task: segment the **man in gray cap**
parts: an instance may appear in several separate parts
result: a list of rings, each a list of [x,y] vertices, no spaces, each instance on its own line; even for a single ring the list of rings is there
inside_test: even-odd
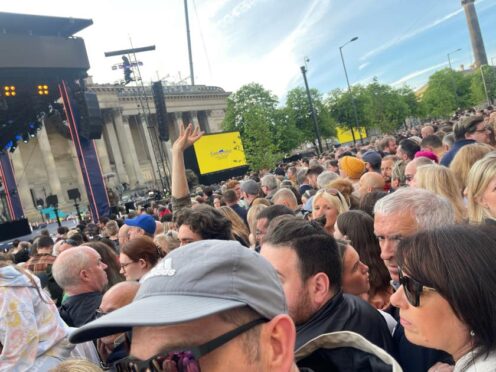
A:
[[[251,207],[252,202],[259,196],[260,191],[260,187],[258,183],[253,180],[250,179],[245,181],[241,183],[241,194],[245,204],[247,208]]]
[[[194,370],[195,366],[203,371],[298,371],[294,362],[295,327],[288,313],[283,290],[276,273],[268,261],[258,254],[234,241],[205,240],[190,244],[172,252],[155,266],[141,281],[141,286],[133,302],[80,328],[71,335],[70,341],[76,343],[132,330],[131,355],[137,359],[122,360],[119,367],[132,367],[136,370]]]

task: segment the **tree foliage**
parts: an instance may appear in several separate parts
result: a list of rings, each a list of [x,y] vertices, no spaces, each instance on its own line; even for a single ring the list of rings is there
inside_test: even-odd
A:
[[[273,167],[279,156],[274,135],[277,125],[276,120],[280,119],[276,106],[278,102],[277,97],[257,83],[252,83],[242,87],[228,98],[228,102],[227,109],[223,124],[224,130],[235,130],[239,131],[242,139],[248,163],[253,170],[257,170]]]
[[[396,129],[402,125],[406,118],[417,113],[418,107],[417,101],[415,95],[412,90],[406,87],[399,89],[394,89],[387,85],[379,83],[375,78],[372,83],[366,86],[357,85],[353,87],[351,93],[338,89],[331,91],[326,101],[327,106],[331,114],[341,127],[351,128],[355,126],[355,118],[353,108],[353,99],[357,108],[358,126],[368,128],[377,128],[384,132],[390,132]]]

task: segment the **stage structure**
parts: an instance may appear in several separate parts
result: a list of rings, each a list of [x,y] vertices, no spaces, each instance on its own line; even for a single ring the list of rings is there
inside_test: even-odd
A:
[[[3,219],[10,220],[17,220],[24,216],[15,180],[23,175],[14,175],[12,164],[12,158],[20,142],[28,142],[35,139],[47,123],[59,126],[69,134],[74,146],[88,198],[89,209],[94,220],[109,213],[109,202],[95,146],[94,140],[101,137],[103,121],[95,93],[86,91],[84,80],[90,67],[83,39],[73,35],[92,24],[92,20],[7,13],[0,13],[0,22],[3,31],[0,35],[0,123],[0,143],[2,171],[0,175],[3,187],[2,196],[8,207]],[[49,185],[53,195],[64,199],[60,185],[55,183]],[[43,141],[40,137],[40,148]]]

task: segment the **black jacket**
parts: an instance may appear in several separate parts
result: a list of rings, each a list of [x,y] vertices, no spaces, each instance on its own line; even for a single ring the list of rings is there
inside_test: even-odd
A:
[[[102,299],[102,294],[98,292],[90,292],[68,297],[59,308],[59,312],[63,320],[71,327],[79,327],[95,319],[96,317],[96,311],[99,307]]]
[[[366,302],[355,296],[344,294],[340,291],[305,324],[297,326],[297,330],[296,349],[297,349],[307,342],[322,334],[339,331],[351,331],[361,335],[371,342],[388,352],[392,352],[392,339],[386,321],[380,313]]]

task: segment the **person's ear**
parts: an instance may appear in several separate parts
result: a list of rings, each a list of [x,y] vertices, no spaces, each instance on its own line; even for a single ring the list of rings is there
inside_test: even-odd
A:
[[[260,346],[262,344],[263,366],[264,370],[285,372],[290,371],[294,363],[294,351],[296,336],[295,326],[291,318],[286,314],[280,314],[264,325],[261,334]]]
[[[89,281],[90,277],[90,276],[87,270],[84,269],[80,271],[79,275],[81,282],[85,282]]]
[[[319,308],[329,300],[330,286],[331,284],[328,276],[324,272],[319,272],[313,276],[308,279],[307,288],[310,294],[313,304],[317,305]]]
[[[148,265],[146,261],[145,260],[141,258],[142,259],[139,259],[138,263],[141,269],[146,269]]]

